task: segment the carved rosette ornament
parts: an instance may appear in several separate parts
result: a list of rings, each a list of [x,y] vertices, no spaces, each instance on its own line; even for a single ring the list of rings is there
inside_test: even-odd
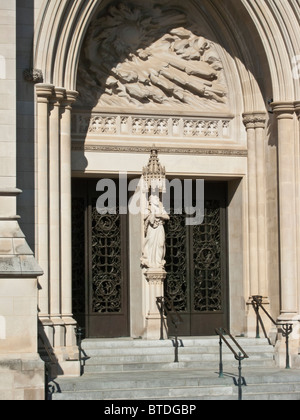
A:
[[[103,10],[91,24],[85,40],[79,67],[78,90],[80,94],[79,103],[83,106],[88,104],[96,107],[126,107],[169,110],[190,111],[195,109],[225,111],[228,107],[228,91],[222,63],[219,53],[214,43],[207,39],[200,33],[195,18],[189,15],[183,6],[172,6],[167,2],[162,5],[156,4],[151,0],[143,3],[133,0],[129,2],[119,2]]]

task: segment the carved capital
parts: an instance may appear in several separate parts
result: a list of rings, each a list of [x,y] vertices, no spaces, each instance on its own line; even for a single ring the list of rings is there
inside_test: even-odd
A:
[[[63,88],[53,88],[52,96],[50,97],[49,101],[52,105],[56,106],[60,106],[61,103],[65,97],[65,92],[67,91]]]
[[[293,102],[275,102],[271,104],[271,105],[275,114],[278,120],[279,119],[293,119],[294,117],[295,107]]]
[[[79,94],[77,91],[67,91],[69,90],[65,91],[65,94],[62,102],[62,106],[63,106],[68,109],[71,109],[74,102],[76,102],[77,98]]]
[[[38,100],[38,102],[48,102],[49,98],[53,95],[54,91],[54,86],[49,84],[37,84],[36,87],[36,92]]]
[[[267,118],[265,113],[246,113],[244,114],[243,115],[243,122],[247,129],[265,128]]]

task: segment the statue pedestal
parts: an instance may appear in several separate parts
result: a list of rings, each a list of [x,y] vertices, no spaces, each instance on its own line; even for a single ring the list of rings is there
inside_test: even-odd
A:
[[[145,338],[151,340],[156,340],[160,339],[161,331],[161,315],[159,309],[157,305],[157,297],[161,297],[164,296],[164,281],[166,278],[167,273],[162,269],[149,269],[144,273],[148,283],[147,304],[147,310],[146,323]]]

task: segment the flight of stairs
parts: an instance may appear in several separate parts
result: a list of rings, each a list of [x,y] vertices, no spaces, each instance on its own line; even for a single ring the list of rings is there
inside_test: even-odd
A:
[[[80,378],[66,378],[62,377],[54,380],[50,387],[56,391],[51,395],[51,400],[198,400],[236,400],[238,396],[237,380],[238,368],[238,363],[226,346],[223,346],[224,379],[220,379],[218,375],[219,363],[219,350],[218,337],[207,338],[187,338],[182,340],[183,347],[179,347],[179,363],[174,363],[174,348],[172,340],[158,341],[135,340],[129,339],[103,340],[84,340],[82,344],[84,363],[84,375]],[[250,358],[243,361],[243,374],[247,386],[243,386],[243,399],[300,399],[300,371],[286,371],[277,369],[274,362],[274,350],[265,339],[257,339],[239,338],[239,342]]]

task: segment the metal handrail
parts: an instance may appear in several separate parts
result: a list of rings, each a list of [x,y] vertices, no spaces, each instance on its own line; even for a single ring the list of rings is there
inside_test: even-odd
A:
[[[51,376],[51,365],[55,365],[59,362],[58,361],[56,357],[53,353],[51,347],[47,346],[44,339],[40,333],[38,333],[38,338],[42,344],[44,349],[45,350],[49,360],[44,360],[45,366],[45,400],[48,400],[48,395],[50,391],[49,389],[49,385]]]
[[[238,386],[238,397],[241,402],[242,398],[242,386],[245,385],[245,381],[242,376],[242,360],[250,358],[247,354],[236,340],[225,328],[220,328],[215,330],[216,334],[219,335],[220,341],[219,340],[220,349],[220,353],[219,374],[219,378],[224,378],[223,365],[223,359],[222,342],[224,342],[233,354],[235,358],[239,363],[239,368],[238,366],[239,371]],[[237,353],[225,337],[224,334],[228,335],[240,352]]]
[[[260,331],[259,326],[260,324],[265,336],[265,337],[269,342],[271,344],[270,340],[268,336],[262,319],[259,312],[261,308],[266,315],[276,327],[280,327],[282,335],[286,340],[286,369],[290,369],[290,365],[289,342],[289,337],[293,331],[293,323],[280,323],[276,322],[264,307],[263,304],[263,297],[256,295],[252,297],[252,301],[251,303],[256,314],[257,318],[256,334],[256,338],[260,338]]]
[[[84,330],[86,330],[78,325],[77,326],[75,329],[75,333],[77,341],[77,345],[79,352],[79,356],[80,372],[80,376],[82,376],[84,372],[84,368],[82,354],[83,351],[82,346],[82,339],[84,335]]]

